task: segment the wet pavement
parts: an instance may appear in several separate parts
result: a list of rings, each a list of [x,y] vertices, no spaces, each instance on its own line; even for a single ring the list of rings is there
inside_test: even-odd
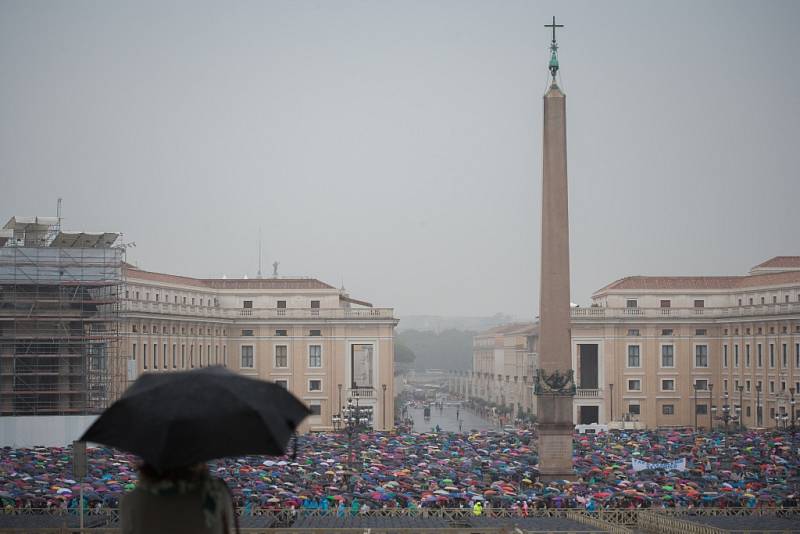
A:
[[[491,422],[469,411],[462,407],[458,408],[455,406],[445,406],[441,412],[436,406],[431,406],[431,418],[427,422],[424,417],[424,408],[409,408],[408,412],[409,416],[414,420],[414,425],[413,430],[419,432],[431,431],[438,424],[443,431],[460,432],[458,431],[467,432],[471,430],[488,430],[496,428]]]

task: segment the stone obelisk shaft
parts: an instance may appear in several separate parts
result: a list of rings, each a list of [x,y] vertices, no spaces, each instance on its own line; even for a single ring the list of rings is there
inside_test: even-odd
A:
[[[572,368],[570,326],[570,285],[569,244],[565,96],[554,80],[544,98],[542,218],[540,309],[539,360],[540,377],[537,383],[537,414],[539,422],[539,443],[540,473],[543,479],[572,478],[572,446],[573,420],[572,411],[573,381],[569,380],[563,387],[551,387],[543,383],[544,378],[552,377],[557,373],[565,377]]]

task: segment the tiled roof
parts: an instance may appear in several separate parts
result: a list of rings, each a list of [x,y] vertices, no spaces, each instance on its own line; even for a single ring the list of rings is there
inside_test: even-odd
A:
[[[334,287],[316,279],[308,278],[274,278],[252,279],[200,279],[183,276],[145,271],[126,264],[125,269],[126,277],[130,279],[185,285],[209,289],[335,289]]]
[[[620,279],[596,291],[595,296],[615,290],[733,290],[785,284],[800,284],[800,271],[788,271],[786,272],[766,273],[742,276],[710,276],[706,277],[678,276],[673,277],[653,276],[631,276]]]
[[[776,256],[752,268],[752,270],[763,269],[780,269],[784,268],[793,269],[800,269],[800,256]]]

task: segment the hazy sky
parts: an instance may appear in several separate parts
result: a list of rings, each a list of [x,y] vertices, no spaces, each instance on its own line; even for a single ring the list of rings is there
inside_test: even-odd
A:
[[[549,33],[543,26],[554,15],[567,26],[559,34],[563,86],[567,94],[573,301],[586,304],[593,290],[628,274],[739,274],[774,254],[800,254],[800,2],[722,2],[334,1],[112,1],[0,1],[0,215],[53,215],[60,195],[67,229],[120,231],[138,244],[128,257],[145,269],[204,277],[256,275],[258,228],[263,228],[264,266],[279,259],[281,273],[319,277],[379,306],[395,307],[398,314],[488,315],[501,311],[528,318],[538,313],[542,95],[546,87]]]

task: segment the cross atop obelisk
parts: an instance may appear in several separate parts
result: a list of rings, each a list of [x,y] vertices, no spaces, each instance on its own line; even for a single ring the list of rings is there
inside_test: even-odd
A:
[[[564,24],[556,24],[555,16],[553,16],[552,23],[543,27],[552,28],[552,39],[550,47],[551,52],[551,56],[549,64],[549,68],[552,77],[555,81],[556,74],[559,68],[557,53],[558,47],[556,39],[556,28],[563,28]]]

